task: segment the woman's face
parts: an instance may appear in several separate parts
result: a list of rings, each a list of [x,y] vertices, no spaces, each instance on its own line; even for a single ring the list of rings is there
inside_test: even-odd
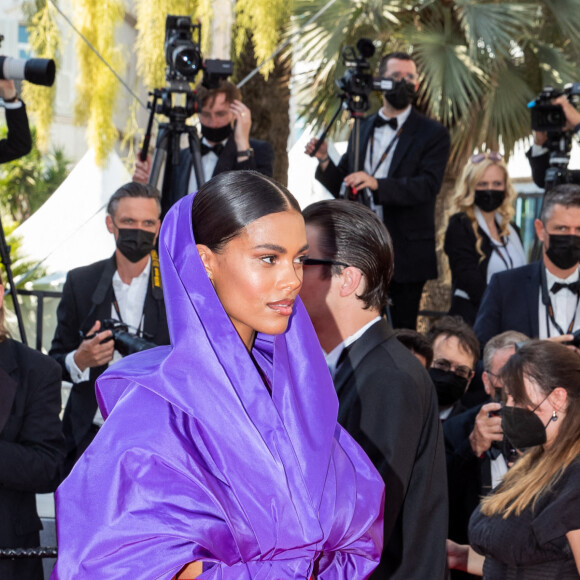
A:
[[[220,253],[214,253],[205,246],[198,243],[200,255],[218,296],[233,325],[247,347],[251,348],[255,332],[273,335],[282,333],[286,330],[296,297],[302,285],[303,271],[303,260],[306,256],[307,248],[305,225],[301,214],[293,209],[262,217],[247,225],[239,235],[229,242]]]
[[[506,183],[504,171],[499,165],[491,164],[484,172],[476,184],[476,190],[505,190]]]

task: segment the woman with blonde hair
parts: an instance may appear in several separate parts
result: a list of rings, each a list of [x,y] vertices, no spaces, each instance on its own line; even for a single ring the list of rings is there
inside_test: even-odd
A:
[[[545,578],[568,580],[580,578],[580,356],[564,346],[553,342],[536,340],[526,343],[510,358],[500,373],[507,405],[502,408],[502,428],[505,435],[520,451],[526,450],[493,493],[483,499],[480,506],[471,517],[469,528],[470,546],[448,542],[448,566],[496,580],[515,578],[526,580]]]
[[[526,259],[518,233],[511,223],[515,212],[514,205],[517,194],[511,182],[502,155],[496,152],[474,154],[465,167],[455,189],[447,215],[444,239],[444,250],[448,257],[451,272],[452,296],[449,314],[460,315],[469,325],[474,323],[482,296],[491,276],[495,273],[525,265]]]

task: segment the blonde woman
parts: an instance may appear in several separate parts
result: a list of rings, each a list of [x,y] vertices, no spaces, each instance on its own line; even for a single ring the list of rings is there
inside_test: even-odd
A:
[[[519,235],[514,226],[510,223],[514,215],[514,204],[517,195],[510,180],[502,155],[496,152],[474,154],[467,164],[457,185],[447,214],[448,218],[444,236],[444,250],[448,257],[451,272],[452,296],[450,314],[459,315],[470,325],[474,323],[482,296],[491,276],[495,273],[525,265],[526,259]]]
[[[510,358],[501,372],[506,403],[502,410],[502,428],[507,438],[520,450],[527,449],[492,494],[483,499],[480,506],[471,517],[469,529],[470,546],[448,542],[448,567],[464,570],[491,580],[514,578],[521,580],[552,579],[577,580],[580,575],[580,356],[562,345],[547,341],[529,341]]]

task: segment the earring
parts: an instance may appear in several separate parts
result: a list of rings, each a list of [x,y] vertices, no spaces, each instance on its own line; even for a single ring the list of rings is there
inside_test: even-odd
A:
[[[556,421],[558,420],[558,417],[556,412],[554,409],[551,420],[555,422]]]

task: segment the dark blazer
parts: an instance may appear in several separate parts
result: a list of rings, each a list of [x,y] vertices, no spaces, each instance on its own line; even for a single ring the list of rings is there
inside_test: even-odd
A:
[[[550,161],[550,153],[548,152],[538,156],[532,156],[532,150],[531,148],[526,152],[531,168],[533,181],[538,187],[543,188],[545,187],[545,175],[547,170],[550,166],[549,159]],[[580,184],[580,170],[571,170],[572,183]]]
[[[0,163],[8,162],[19,158],[29,153],[32,147],[32,143],[28,120],[25,106],[22,102],[22,106],[17,108],[6,108],[5,113],[8,132],[7,138],[0,140]]]
[[[415,357],[397,341],[392,330],[384,319],[368,329],[349,349],[344,362],[338,367],[334,382],[339,400],[338,421],[362,447],[384,479],[386,490],[385,506],[384,547],[381,563],[371,577],[374,580],[392,579],[419,580],[444,578],[446,565],[445,542],[447,530],[447,493],[442,432],[438,417],[436,393],[428,374]]]
[[[117,267],[114,257],[72,270],[68,274],[63,289],[63,294],[57,310],[57,326],[49,354],[61,365],[64,379],[71,380],[64,363],[67,354],[78,348],[82,340],[80,332],[87,333],[96,321],[111,318],[111,309],[114,296],[112,283],[112,279]],[[104,365],[90,369],[90,380],[73,385],[64,413],[63,422],[68,452],[72,453],[88,434],[97,408],[97,403],[94,386],[97,378],[108,367]],[[169,338],[162,289],[149,284],[144,306],[144,331],[156,345],[169,344]]]
[[[518,268],[495,274],[491,279],[482,299],[474,327],[482,348],[490,338],[504,331],[513,330],[521,332],[532,338],[537,338],[539,331],[538,308],[540,292],[542,260]]]
[[[54,491],[60,482],[61,470],[65,454],[65,446],[59,414],[61,410],[61,368],[48,357],[8,338],[0,344],[0,547],[39,547],[39,530],[43,528],[36,509],[36,493],[46,493]],[[42,563],[38,558],[14,561],[0,560],[0,576],[3,580],[42,579]]]
[[[205,176],[206,180],[222,172],[233,170],[255,170],[265,175],[272,177],[274,168],[274,152],[271,144],[265,141],[250,139],[250,145],[254,150],[254,156],[244,161],[237,162],[237,147],[232,133],[220,154],[212,176]],[[170,200],[169,207],[179,199],[191,193],[188,189],[192,166],[191,151],[187,148],[180,151],[179,165],[175,165],[171,175]]]
[[[436,197],[440,190],[449,154],[450,142],[448,131],[440,124],[422,115],[413,109],[403,127],[401,135],[395,149],[387,178],[377,180],[379,186],[374,195],[375,202],[384,206],[384,222],[392,238],[396,257],[395,262],[394,280],[400,283],[425,281],[437,277],[434,216]],[[336,167],[331,161],[324,173],[318,167],[315,177],[337,198],[343,179],[355,170],[353,134],[351,134],[347,150]],[[376,114],[362,120],[360,130],[360,158],[363,165]]]

